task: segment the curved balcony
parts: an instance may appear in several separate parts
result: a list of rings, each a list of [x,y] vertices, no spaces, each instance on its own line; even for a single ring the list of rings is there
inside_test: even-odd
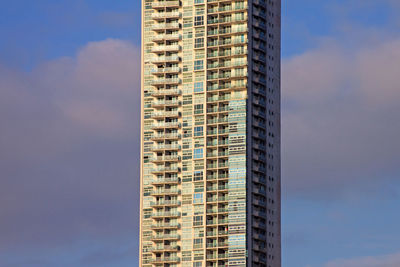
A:
[[[173,133],[169,133],[171,134],[158,134],[151,137],[151,140],[177,140],[181,138],[181,134]]]
[[[179,12],[158,12],[160,13],[156,13],[152,14],[152,19],[154,20],[158,20],[158,21],[166,19],[176,19],[181,17],[181,13]]]
[[[162,190],[155,190],[151,192],[152,197],[153,196],[157,196],[172,195],[178,195],[182,192],[181,191],[180,189],[164,189]]]
[[[180,117],[180,113],[181,114],[179,111],[165,111],[163,112],[156,112],[151,115],[151,118],[158,119],[167,118],[165,117],[172,118],[176,118]]]
[[[174,63],[176,63],[180,61],[180,57],[175,55],[171,56],[166,56],[156,57],[151,60],[152,63],[155,64],[163,64],[167,62]]]
[[[167,85],[176,85],[181,83],[181,79],[177,78],[165,78],[161,79],[158,79],[151,81],[151,85],[156,86],[169,84]]]
[[[178,89],[168,89],[166,90],[157,90],[152,92],[151,95],[154,96],[176,96],[181,95],[182,91]]]
[[[152,207],[156,207],[173,206],[177,206],[181,205],[181,201],[175,200],[164,200],[166,201],[161,201],[151,202],[150,205]]]
[[[172,218],[177,218],[181,216],[181,213],[179,212],[155,212],[153,213],[152,213],[151,217],[154,218],[163,218],[167,217]]]
[[[176,22],[171,22],[173,23],[161,23],[153,25],[152,28],[153,31],[160,31],[171,30],[175,30],[180,29],[180,23]]]
[[[180,235],[176,234],[158,234],[153,236],[152,236],[151,240],[155,241],[160,240],[178,240],[180,239]]]
[[[163,42],[168,40],[169,41],[176,41],[181,40],[182,37],[181,34],[161,34],[154,36],[152,39],[152,41],[156,43]]]
[[[153,224],[151,227],[152,230],[156,230],[171,229],[180,229],[181,225],[178,223],[159,223],[157,224]]]
[[[173,155],[169,156],[162,156],[151,158],[150,161],[154,163],[172,162],[175,162],[180,161],[181,157],[177,155]]]
[[[169,7],[179,7],[180,5],[179,1],[160,1],[158,2],[153,2],[152,7],[154,9],[161,9]]]
[[[156,123],[151,126],[153,130],[154,129],[176,129],[181,127],[181,123],[177,122],[163,122],[161,123]]]
[[[180,247],[176,245],[173,246],[169,245],[164,245],[162,246],[157,246],[150,249],[153,253],[171,252],[176,252],[180,250]]]
[[[159,265],[170,264],[178,263],[180,262],[180,258],[178,257],[162,257],[158,258],[155,258],[150,260],[151,263],[154,264],[161,264]]]
[[[160,178],[156,179],[151,182],[153,185],[157,185],[170,184],[176,184],[180,183],[181,179],[178,177],[174,177],[172,178]]]
[[[154,69],[150,72],[154,75],[158,75],[171,74],[176,74],[180,72],[181,70],[181,68],[177,67],[169,67],[165,68],[162,68]]]
[[[166,52],[179,52],[181,50],[181,46],[179,45],[159,45],[161,46],[156,46],[152,48],[151,52],[154,53],[158,54]]]
[[[158,174],[171,173],[178,173],[180,172],[180,168],[178,167],[158,167],[160,168],[156,168],[150,171],[154,174]]]
[[[172,150],[179,150],[181,149],[181,145],[175,144],[163,144],[165,145],[160,145],[154,146],[150,149],[153,151],[157,151]]]

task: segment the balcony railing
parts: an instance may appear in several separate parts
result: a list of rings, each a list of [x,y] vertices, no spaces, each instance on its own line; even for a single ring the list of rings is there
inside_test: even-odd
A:
[[[164,112],[156,112],[151,115],[152,118],[169,117],[178,117],[180,116],[180,112],[178,111],[166,111]]]
[[[175,200],[164,200],[166,201],[161,201],[151,202],[151,206],[173,206],[180,205],[181,203],[181,201]]]
[[[163,79],[158,79],[151,81],[152,86],[153,85],[162,84],[177,84],[181,83],[181,79],[177,78],[167,78]]]
[[[177,150],[181,149],[181,145],[177,144],[166,144],[162,145],[157,145],[152,147],[152,150]]]
[[[152,52],[156,52],[173,51],[179,51],[181,48],[181,46],[177,45],[164,45],[160,46],[157,46],[153,47]]]
[[[156,168],[152,169],[152,173],[156,173],[169,172],[179,172],[180,170],[180,168],[178,167],[158,167],[160,168]]]
[[[176,62],[180,60],[179,56],[162,56],[160,57],[156,57],[152,59],[152,62],[155,63],[173,62]]]
[[[182,15],[181,14],[180,12],[162,12],[158,13],[155,13],[152,15],[152,19],[159,19],[174,18],[178,18]]]
[[[180,160],[180,156],[176,155],[168,155],[166,156],[162,156],[154,157],[149,160],[153,161],[175,161]]]
[[[157,134],[153,136],[152,135],[152,139],[177,139],[181,137],[181,134],[173,133],[169,134]]]
[[[160,68],[152,70],[151,73],[159,74],[170,73],[175,73],[180,72],[181,68],[177,67],[169,67],[165,68]]]
[[[180,180],[181,179],[177,177],[174,177],[170,178],[159,178],[152,181],[153,184],[157,184],[158,182],[158,184],[169,183],[178,183]]]
[[[153,91],[151,94],[154,96],[171,95],[179,95],[183,92],[181,90],[177,89],[170,89],[166,90],[161,90]]]
[[[180,228],[180,224],[178,223],[162,223],[160,224],[155,224],[150,227],[153,229],[162,229],[175,228],[173,229],[177,228]]]
[[[181,39],[181,35],[179,34],[161,34],[154,36],[152,39],[154,42],[168,40],[179,40]]]
[[[150,250],[154,252],[155,251],[175,251],[179,250],[179,246],[175,245],[166,245],[162,246],[157,246],[150,249]]]
[[[152,214],[151,217],[176,217],[180,217],[181,215],[181,213],[179,212],[156,212]]]
[[[153,263],[176,263],[180,262],[180,258],[178,257],[159,257],[161,258],[156,258],[149,260]]]
[[[158,2],[154,2],[152,5],[153,8],[157,8],[172,7],[179,7],[179,1],[162,1]]]
[[[173,22],[175,23],[162,23],[153,25],[152,29],[155,30],[174,29],[176,29],[180,28],[180,24],[176,22],[177,23]]]

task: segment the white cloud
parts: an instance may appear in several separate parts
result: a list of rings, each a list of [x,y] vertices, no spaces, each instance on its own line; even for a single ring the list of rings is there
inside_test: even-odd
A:
[[[136,201],[137,194],[132,194],[138,185],[138,149],[140,98],[140,49],[125,41],[108,39],[104,41],[90,43],[78,51],[77,56],[70,58],[62,58],[44,63],[28,73],[13,70],[0,66],[0,175],[1,179],[0,194],[0,209],[1,213],[0,228],[0,254],[6,251],[22,251],[33,246],[39,249],[50,246],[55,247],[85,239],[92,240],[110,236],[118,239],[123,232],[121,240],[135,232],[135,207],[131,204]]]
[[[378,43],[367,43],[355,49],[343,47],[337,40],[324,41],[319,48],[283,62],[283,81],[282,92],[284,105],[282,122],[283,126],[283,173],[284,185],[291,193],[328,195],[335,192],[364,190],[368,187],[380,186],[382,181],[399,177],[400,158],[398,157],[400,128],[398,117],[400,113],[400,88],[397,81],[400,67],[400,40],[389,40]]]
[[[368,257],[352,259],[342,259],[333,261],[328,263],[323,266],[326,267],[396,267],[400,266],[400,253],[396,253],[396,254],[387,255],[374,257]]]
[[[61,58],[50,62],[46,62],[36,68],[30,73],[13,71],[4,67],[0,69],[0,101],[3,111],[0,116],[0,123],[4,126],[0,140],[2,153],[0,155],[7,158],[32,155],[35,159],[39,150],[42,157],[51,156],[75,144],[85,136],[112,138],[119,138],[131,136],[133,132],[138,134],[137,127],[139,122],[140,68],[140,50],[129,43],[119,40],[108,39],[104,41],[90,43],[81,49],[75,58]]]

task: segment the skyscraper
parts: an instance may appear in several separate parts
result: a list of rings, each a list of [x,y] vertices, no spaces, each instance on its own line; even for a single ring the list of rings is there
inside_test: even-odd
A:
[[[142,82],[141,169],[140,266],[186,267],[249,266],[281,267],[280,198],[280,27],[281,0],[142,0]]]

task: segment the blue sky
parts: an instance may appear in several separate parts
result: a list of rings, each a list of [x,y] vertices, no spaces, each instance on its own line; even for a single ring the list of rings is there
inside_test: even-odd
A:
[[[39,0],[35,1],[17,0],[3,3],[0,13],[0,123],[2,130],[0,143],[0,266],[137,266],[138,200],[138,113],[140,45],[140,1],[73,0],[65,1]],[[282,161],[283,197],[283,267],[400,267],[400,216],[398,212],[400,197],[400,149],[399,134],[400,92],[397,79],[400,62],[400,3],[395,0],[340,0],[328,1],[306,0],[302,1],[288,0],[283,5],[282,131],[283,151]]]

